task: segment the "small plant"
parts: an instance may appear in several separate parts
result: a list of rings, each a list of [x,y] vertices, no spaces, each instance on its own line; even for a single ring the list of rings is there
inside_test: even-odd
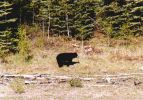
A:
[[[25,85],[24,80],[19,78],[15,78],[10,84],[10,86],[16,93],[20,93],[20,94],[25,92]]]
[[[36,45],[38,48],[43,48],[45,45],[45,39],[41,36],[37,38]]]
[[[8,63],[7,58],[6,60],[7,55],[5,53],[1,52],[0,53],[0,57],[1,63]]]
[[[33,55],[31,54],[27,54],[27,56],[25,58],[25,62],[28,62],[32,60],[33,59]]]
[[[82,87],[82,84],[81,79],[77,78],[73,78],[75,79],[71,79],[70,82],[70,86],[73,87]]]
[[[25,62],[26,62],[30,61],[33,57],[32,53],[31,55],[30,44],[28,36],[27,38],[27,33],[25,28],[23,27],[25,26],[20,26],[19,30],[18,28],[19,39],[20,37],[18,45],[19,53],[21,56],[22,54],[22,58],[23,56]]]

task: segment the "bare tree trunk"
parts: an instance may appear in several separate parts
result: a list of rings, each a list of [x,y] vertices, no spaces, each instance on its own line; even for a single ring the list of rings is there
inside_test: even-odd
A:
[[[35,20],[35,11],[33,6],[33,19],[32,22],[34,26]]]
[[[110,36],[108,32],[108,48],[110,45]]]
[[[22,18],[22,13],[21,4],[21,0],[20,1],[20,9],[19,18],[19,22],[21,26]]]
[[[70,36],[69,26],[68,19],[69,21],[68,17],[68,14],[66,14],[66,18],[67,28],[67,34],[69,38]]]
[[[49,12],[49,16],[48,29],[48,40],[50,36],[50,28],[51,22],[49,21],[51,21],[50,17],[51,19],[51,14]]]
[[[84,42],[83,37],[82,35],[81,47],[81,55],[85,54],[84,53]]]
[[[43,39],[45,36],[45,23],[44,18],[42,22],[43,34]]]
[[[21,24],[22,20],[21,22],[22,18],[21,20],[22,15],[21,12],[22,11],[20,7],[20,13],[19,18],[20,16],[19,20],[20,26]]]

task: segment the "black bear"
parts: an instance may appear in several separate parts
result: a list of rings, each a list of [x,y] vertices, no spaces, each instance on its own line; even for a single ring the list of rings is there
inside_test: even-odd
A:
[[[57,55],[56,59],[59,67],[63,67],[61,66],[66,65],[68,66],[73,65],[77,63],[80,63],[78,62],[74,62],[72,61],[73,59],[78,57],[78,54],[76,53],[61,53]]]

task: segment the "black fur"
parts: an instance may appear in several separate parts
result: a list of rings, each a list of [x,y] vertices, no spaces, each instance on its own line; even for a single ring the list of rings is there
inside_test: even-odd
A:
[[[57,60],[58,66],[61,67],[64,65],[71,66],[69,65],[73,65],[80,62],[74,62],[72,61],[73,59],[78,57],[78,54],[76,53],[61,53],[59,54],[58,54],[56,58]]]

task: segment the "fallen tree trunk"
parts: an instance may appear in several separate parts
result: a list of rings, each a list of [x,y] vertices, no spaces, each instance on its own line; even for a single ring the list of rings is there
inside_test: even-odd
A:
[[[93,81],[98,84],[99,83],[113,84],[117,83],[116,84],[127,81],[128,79],[129,81],[129,79],[134,81],[135,79],[136,81],[135,77],[139,77],[142,78],[143,74],[143,73],[130,73],[132,74],[127,74],[111,75],[97,75],[85,77],[83,75],[83,77],[67,75],[55,75],[45,74],[41,74],[25,75],[17,75],[5,74],[1,74],[0,77],[0,83],[2,84],[7,83],[11,81],[16,78],[20,78],[24,80],[25,82],[25,84],[43,84],[58,83],[69,82],[71,79],[78,78],[82,81]],[[142,81],[141,79],[140,81]]]

